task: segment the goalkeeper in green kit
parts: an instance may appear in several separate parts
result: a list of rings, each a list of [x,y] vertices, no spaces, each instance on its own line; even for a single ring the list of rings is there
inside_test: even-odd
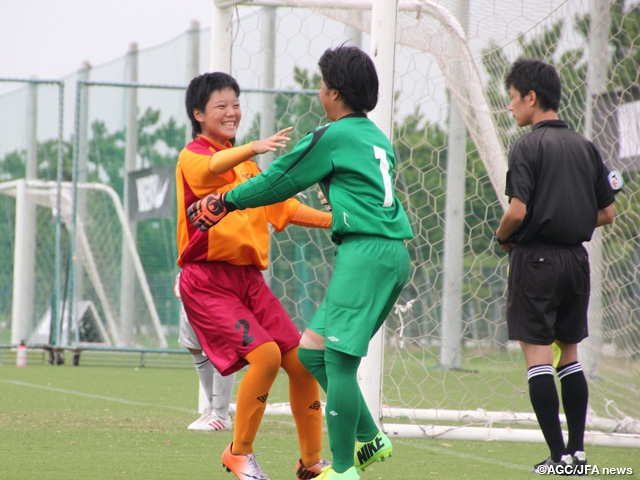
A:
[[[326,295],[301,339],[298,354],[301,361],[327,393],[326,416],[333,464],[324,468],[318,480],[359,479],[358,472],[392,455],[392,445],[370,414],[357,382],[357,370],[362,358],[366,356],[370,340],[382,325],[409,278],[411,266],[405,241],[414,237],[404,208],[394,193],[393,171],[396,162],[390,141],[365,114],[377,105],[379,83],[374,64],[368,55],[356,47],[342,46],[325,51],[318,62],[322,78],[319,97],[330,123],[311,132],[294,147],[293,151],[278,158],[265,171],[228,192],[212,194],[193,204],[188,210],[190,220],[203,231],[218,223],[230,211],[268,205],[282,201],[318,183],[332,211],[331,237],[337,246],[334,271]]]

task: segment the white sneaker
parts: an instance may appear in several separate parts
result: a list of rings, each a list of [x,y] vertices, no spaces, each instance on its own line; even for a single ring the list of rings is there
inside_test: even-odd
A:
[[[207,408],[202,412],[202,415],[188,426],[188,430],[201,430],[203,425],[205,425],[205,421],[211,414],[212,412],[213,411]]]
[[[205,421],[205,428],[202,430],[209,431],[229,431],[233,430],[233,422],[231,417],[224,418],[220,417],[214,413],[211,413]]]
[[[204,431],[214,432],[217,431],[229,431],[233,430],[233,422],[231,417],[223,418],[213,412],[209,412],[208,415],[202,417],[191,424],[188,428],[189,430]]]

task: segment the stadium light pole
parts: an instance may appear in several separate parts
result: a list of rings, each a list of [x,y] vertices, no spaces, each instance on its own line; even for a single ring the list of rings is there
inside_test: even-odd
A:
[[[126,90],[126,130],[125,134],[124,199],[125,210],[127,219],[127,226],[135,240],[137,233],[137,221],[132,219],[130,208],[132,197],[135,193],[129,189],[129,175],[139,168],[138,161],[138,131],[137,120],[138,92],[136,87],[131,87]],[[135,300],[135,274],[131,254],[127,249],[123,248],[121,258],[120,333],[123,346],[129,347],[134,345]],[[131,43],[127,54],[126,71],[127,81],[132,84],[138,83],[138,48],[137,43]]]
[[[186,33],[187,42],[186,67],[186,85],[188,85],[192,79],[200,74],[200,66],[199,62],[200,56],[200,23],[196,20],[192,20],[189,29]],[[190,122],[187,122],[185,130],[185,145],[189,143],[192,139],[192,131]]]
[[[276,7],[264,7],[262,12],[260,22],[264,22],[263,49],[264,88],[269,89],[273,89],[275,85],[276,39]],[[276,95],[273,93],[262,93],[262,108],[260,116],[260,138],[266,138],[274,134],[276,130],[275,113],[275,107]],[[270,247],[269,252],[270,258],[266,269],[262,272],[267,285],[272,286],[273,274],[272,263],[273,251]],[[267,152],[259,157],[258,161],[259,167],[264,171],[276,157],[273,152]],[[270,236],[269,242],[274,241]]]

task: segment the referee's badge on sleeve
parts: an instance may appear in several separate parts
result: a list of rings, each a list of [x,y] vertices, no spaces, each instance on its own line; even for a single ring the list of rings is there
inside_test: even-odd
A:
[[[624,185],[624,181],[621,173],[616,170],[612,170],[608,175],[608,180],[611,187],[615,194],[621,191]]]

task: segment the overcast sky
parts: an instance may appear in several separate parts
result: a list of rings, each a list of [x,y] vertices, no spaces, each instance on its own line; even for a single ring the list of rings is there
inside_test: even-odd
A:
[[[57,79],[78,70],[85,60],[95,66],[114,60],[126,54],[132,42],[136,42],[139,49],[145,49],[165,42],[180,35],[188,30],[192,20],[197,20],[201,27],[209,27],[211,23],[212,0],[0,0],[0,77],[23,78]]]

